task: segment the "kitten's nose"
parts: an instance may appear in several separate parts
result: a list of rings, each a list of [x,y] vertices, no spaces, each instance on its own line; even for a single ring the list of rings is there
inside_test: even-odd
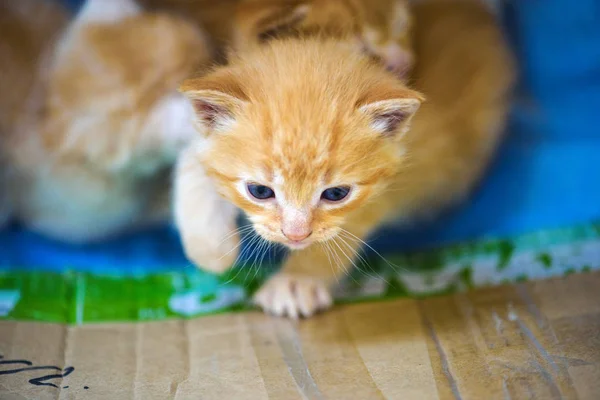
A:
[[[312,233],[312,231],[305,230],[299,229],[294,229],[287,231],[286,231],[282,229],[282,234],[288,239],[297,242],[299,242],[309,237]]]
[[[289,240],[295,242],[300,242],[309,237],[312,233],[310,211],[302,208],[288,207],[283,208],[282,221],[280,228],[283,235]]]

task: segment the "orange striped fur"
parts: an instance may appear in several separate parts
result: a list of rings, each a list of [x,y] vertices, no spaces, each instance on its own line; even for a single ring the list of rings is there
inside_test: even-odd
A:
[[[415,5],[414,51],[417,59],[413,75],[416,93],[352,46],[353,37],[337,36],[332,40],[323,35],[273,39],[260,46],[250,46],[232,59],[230,65],[208,75],[186,81],[181,88],[195,106],[201,137],[181,155],[176,175],[175,214],[187,254],[199,266],[220,273],[232,263],[239,240],[234,223],[238,208],[247,214],[256,232],[267,241],[283,243],[294,250],[280,272],[255,295],[255,300],[265,311],[290,317],[309,316],[331,304],[330,286],[353,266],[355,253],[371,232],[383,223],[428,217],[465,198],[484,171],[500,139],[514,77],[512,59],[496,22],[480,2],[467,0],[456,2],[431,0]],[[324,189],[335,185],[352,188],[347,198],[333,205],[319,198]],[[272,187],[276,197],[261,201],[254,199],[247,188],[248,183]],[[423,97],[428,98],[412,118]],[[291,242],[289,235],[305,239]]]

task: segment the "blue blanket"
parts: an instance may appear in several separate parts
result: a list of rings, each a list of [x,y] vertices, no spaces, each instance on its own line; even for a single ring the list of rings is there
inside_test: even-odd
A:
[[[504,237],[535,230],[583,223],[600,219],[600,2],[593,0],[531,0],[513,2],[505,7],[507,31],[520,61],[522,79],[509,126],[508,136],[488,176],[468,203],[432,224],[404,230],[386,230],[375,235],[374,243],[382,251],[397,251],[438,246],[449,243],[486,237]],[[86,246],[71,246],[51,241],[15,226],[0,233],[0,268],[38,268],[57,271],[73,268],[101,272],[140,273],[183,267],[187,265],[176,233],[167,227],[120,238],[106,243]],[[78,0],[68,0],[74,7]]]

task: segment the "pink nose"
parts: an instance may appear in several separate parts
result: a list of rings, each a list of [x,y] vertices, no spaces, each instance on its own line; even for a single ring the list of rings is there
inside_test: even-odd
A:
[[[309,237],[312,233],[312,231],[298,230],[294,230],[286,231],[282,230],[283,235],[288,239],[297,242],[299,242]]]

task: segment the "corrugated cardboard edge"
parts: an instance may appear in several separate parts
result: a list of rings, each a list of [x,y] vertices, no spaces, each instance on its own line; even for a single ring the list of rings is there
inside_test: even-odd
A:
[[[24,322],[0,321],[0,353],[4,356],[0,371],[16,368],[15,360],[31,361],[33,366],[75,367],[70,376],[46,380],[59,387],[37,386],[29,382],[46,371],[25,371],[0,375],[0,398],[7,399],[134,399],[152,399],[241,398],[245,399],[354,398],[450,399],[455,398],[591,398],[600,391],[600,271],[537,282],[530,282],[420,300],[402,299],[370,304],[344,305],[316,318],[298,323],[274,319],[255,312],[209,316],[197,319],[157,322],[85,325],[81,326]]]

